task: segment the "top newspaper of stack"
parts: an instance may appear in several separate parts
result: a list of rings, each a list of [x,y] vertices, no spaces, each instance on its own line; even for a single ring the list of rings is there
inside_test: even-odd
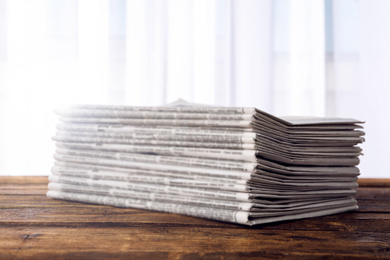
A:
[[[222,159],[230,159],[223,155],[210,152],[214,149],[225,149],[231,151],[241,150],[236,159],[247,161],[252,161],[256,158],[262,158],[289,165],[324,166],[353,166],[359,163],[358,157],[361,153],[361,149],[355,145],[364,142],[364,133],[361,126],[363,122],[353,119],[317,117],[276,117],[256,108],[242,107],[168,106],[151,107],[131,106],[74,105],[70,107],[58,109],[54,112],[61,116],[55,141],[89,143],[145,146],[152,145],[161,147],[160,153],[165,155],[164,147],[187,147],[193,150],[195,156],[210,158],[217,156]],[[72,131],[77,132],[77,136],[71,135]],[[201,147],[204,152],[197,153]]]

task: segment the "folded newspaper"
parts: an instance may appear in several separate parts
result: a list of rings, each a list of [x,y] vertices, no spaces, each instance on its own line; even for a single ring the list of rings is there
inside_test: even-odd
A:
[[[276,117],[256,108],[195,106],[185,104],[154,107],[78,105],[56,110],[60,120],[54,139],[56,146],[55,160],[49,180],[47,196],[51,198],[175,213],[248,225],[252,225],[333,214],[358,209],[354,197],[357,187],[359,157],[362,151],[357,145],[364,141],[361,121],[341,118]]]

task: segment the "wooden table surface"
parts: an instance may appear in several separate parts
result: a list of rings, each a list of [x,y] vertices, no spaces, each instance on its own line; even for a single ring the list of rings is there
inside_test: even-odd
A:
[[[172,214],[153,212],[135,209],[127,209],[55,200],[46,198],[47,184],[47,177],[0,177],[0,259],[24,258],[45,259],[104,259],[108,258],[139,259],[195,259],[199,258],[216,259],[268,258],[298,258],[302,259],[325,258],[367,258],[376,257],[390,259],[390,180],[360,180],[357,197],[360,209],[356,211],[329,216],[250,227]]]

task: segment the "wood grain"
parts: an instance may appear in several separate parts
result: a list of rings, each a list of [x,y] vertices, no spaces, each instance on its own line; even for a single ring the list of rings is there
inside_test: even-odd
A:
[[[370,178],[365,178],[357,180],[360,187],[390,187],[390,179],[371,178]]]
[[[129,259],[197,259],[201,258],[214,259],[270,258],[296,259],[330,258],[365,259],[374,257],[386,259],[390,258],[390,186],[361,184],[365,181],[360,179],[357,197],[360,207],[357,211],[323,217],[277,223],[253,227],[249,227],[178,215],[133,209],[127,209],[55,200],[46,198],[47,184],[47,177],[0,177],[0,259],[20,259],[27,258],[44,259],[48,258],[63,259],[104,259],[108,258]]]

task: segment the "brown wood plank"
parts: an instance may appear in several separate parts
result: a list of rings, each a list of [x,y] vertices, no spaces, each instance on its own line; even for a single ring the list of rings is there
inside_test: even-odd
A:
[[[14,183],[21,184],[42,183],[43,184],[48,183],[48,176],[0,176],[0,186],[6,184],[10,184]]]
[[[359,178],[358,181],[359,186],[362,187],[390,187],[390,177],[389,179],[373,178]]]
[[[82,226],[86,227],[90,226],[109,225],[117,227],[158,225],[173,226],[183,226],[189,223],[204,226],[227,226],[230,228],[236,228],[241,226],[189,217],[173,214],[154,212],[143,210],[119,208],[49,199],[43,196],[29,196],[30,201],[18,202],[5,200],[4,202],[0,200],[2,212],[0,216],[0,225],[5,226],[21,226],[19,225],[34,226],[40,225],[49,226]],[[376,209],[375,205],[369,201],[359,205],[362,208],[357,211],[317,218],[314,218],[310,226],[305,225],[305,229],[310,230],[317,230],[342,229],[349,230],[356,229],[368,231],[383,232],[390,232],[390,227],[388,222],[381,222],[377,223],[378,220],[389,220],[389,212],[381,213],[375,212],[369,209]],[[303,220],[289,222],[288,228],[300,229],[300,225],[307,222]],[[274,229],[286,229],[285,225],[273,224],[269,224]],[[342,225],[337,222],[342,218]],[[364,214],[368,212],[372,214]]]
[[[48,199],[45,195],[47,188],[47,177],[0,177],[0,259],[18,258],[95,259],[120,258],[159,259],[163,258],[190,259],[208,258],[212,259],[273,258],[311,259],[315,257],[320,258],[370,258],[374,257],[386,259],[390,258],[390,189],[385,186],[361,186],[358,190],[357,197],[360,209],[356,211],[328,216],[250,227],[172,214],[133,209],[128,209]]]
[[[389,244],[375,233],[345,232],[323,231],[318,233],[296,230],[277,232],[271,230],[251,229],[239,229],[196,227],[157,227],[153,226],[148,228],[129,227],[125,228],[100,227],[82,228],[62,228],[28,227],[16,230],[12,228],[1,229],[0,241],[5,241],[0,244],[0,252],[8,251],[15,256],[31,256],[48,257],[54,254],[70,258],[74,257],[103,258],[116,256],[161,257],[186,257],[195,258],[209,256],[229,256],[237,258],[244,256],[260,257],[291,256],[338,256],[358,257],[375,255],[384,257],[388,256]]]
[[[390,186],[389,188],[385,187],[381,188],[382,187],[359,187],[356,196],[357,199],[369,199],[378,200],[376,199],[386,200],[386,201],[390,200]]]

